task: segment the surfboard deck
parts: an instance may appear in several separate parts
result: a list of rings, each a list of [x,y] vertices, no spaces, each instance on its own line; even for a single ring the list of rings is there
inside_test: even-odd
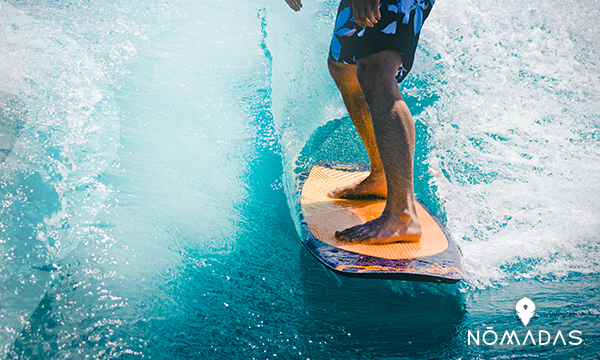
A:
[[[357,277],[452,283],[460,281],[464,275],[461,251],[439,219],[433,214],[417,199],[417,214],[421,223],[423,234],[419,242],[401,242],[379,245],[369,245],[339,241],[334,236],[335,232],[374,219],[381,214],[385,206],[385,199],[352,200],[328,198],[327,194],[335,188],[364,179],[370,173],[368,164],[331,162],[323,161],[313,166],[310,171],[300,176],[300,195],[302,233],[301,238],[304,245],[316,258],[328,268],[342,275]]]

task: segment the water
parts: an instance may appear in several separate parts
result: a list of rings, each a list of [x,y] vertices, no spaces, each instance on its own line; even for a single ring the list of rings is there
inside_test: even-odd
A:
[[[0,358],[159,358],[409,359],[600,358],[599,224],[600,155],[598,102],[600,44],[594,31],[600,8],[596,1],[549,3],[438,1],[425,26],[413,71],[401,87],[418,129],[415,179],[417,195],[445,221],[464,252],[467,278],[457,286],[340,278],[324,269],[302,247],[296,235],[295,176],[317,160],[366,161],[366,157],[324,65],[336,5],[334,1],[306,1],[303,11],[294,14],[283,1],[212,2],[132,0],[122,2],[14,1],[0,2],[0,185],[2,200],[0,215]],[[500,334],[515,329],[522,338],[527,330],[557,332],[582,331],[582,345],[532,346],[468,345],[466,334],[491,327]],[[525,295],[536,301],[536,314],[525,329],[517,317],[514,306]]]

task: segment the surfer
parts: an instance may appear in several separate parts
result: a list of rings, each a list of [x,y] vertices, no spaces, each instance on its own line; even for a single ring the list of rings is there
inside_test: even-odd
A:
[[[414,122],[397,84],[403,80],[411,69],[421,27],[428,15],[435,0],[342,0],[339,7],[328,59],[329,70],[341,94],[349,114],[366,148],[371,166],[370,175],[360,182],[334,190],[329,196],[335,198],[352,198],[387,197],[386,206],[380,217],[362,224],[337,232],[336,237],[340,240],[373,244],[380,244],[404,241],[419,241],[422,232],[417,214],[413,185],[413,163],[415,143]],[[285,0],[294,11],[300,11],[302,5],[301,0]]]

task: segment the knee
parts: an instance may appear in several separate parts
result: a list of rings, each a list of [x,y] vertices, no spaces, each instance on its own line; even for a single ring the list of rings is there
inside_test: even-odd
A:
[[[375,88],[377,83],[381,80],[381,75],[377,68],[376,64],[368,62],[360,62],[357,66],[356,75],[361,88],[367,97],[370,92]]]
[[[400,54],[395,52],[391,53],[384,52],[371,55],[371,56],[361,59],[357,63],[356,76],[363,91],[368,98],[369,93],[378,88],[389,86],[397,86],[395,77],[398,70],[401,65],[401,58]]]
[[[367,102],[370,103],[376,96],[377,90],[381,88],[385,77],[380,70],[376,63],[366,63],[364,62],[357,65],[356,75],[358,80],[358,82]]]

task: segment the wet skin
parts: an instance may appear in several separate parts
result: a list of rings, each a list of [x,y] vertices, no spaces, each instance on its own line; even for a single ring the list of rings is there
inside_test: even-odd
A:
[[[334,190],[329,196],[339,198],[388,197],[385,208],[380,218],[335,233],[338,240],[371,244],[381,244],[405,241],[418,241],[421,236],[421,227],[417,217],[412,178],[415,136],[413,120],[409,110],[400,93],[395,77],[396,73],[402,62],[402,55],[395,51],[383,51],[358,60],[356,66],[329,61],[330,72],[341,93],[351,118],[365,145],[371,164],[371,174],[364,181]]]
[[[335,237],[343,241],[377,244],[420,241],[421,227],[417,217],[413,186],[413,165],[415,136],[412,116],[400,93],[395,77],[397,71],[402,63],[402,56],[399,52],[386,50],[358,60],[356,65],[344,64],[328,60],[329,70],[341,94],[350,116],[366,148],[371,165],[371,171],[368,177],[357,183],[336,189],[328,195],[333,198],[367,198],[374,197],[387,198],[386,205],[381,216],[369,222],[336,232]],[[353,14],[358,25],[364,27],[373,27],[380,18],[379,9],[379,0],[353,0]],[[299,11],[302,6],[301,0],[285,0],[294,11]]]
[[[384,171],[376,141],[368,105],[365,98],[356,75],[356,66],[328,60],[328,65],[330,73],[336,84],[341,94],[351,119],[365,146],[368,154],[371,166],[371,171],[368,177],[363,180],[353,184],[336,189],[328,195],[333,198],[344,198],[348,199],[359,198],[370,198],[374,197],[385,198],[387,195],[387,190]]]

